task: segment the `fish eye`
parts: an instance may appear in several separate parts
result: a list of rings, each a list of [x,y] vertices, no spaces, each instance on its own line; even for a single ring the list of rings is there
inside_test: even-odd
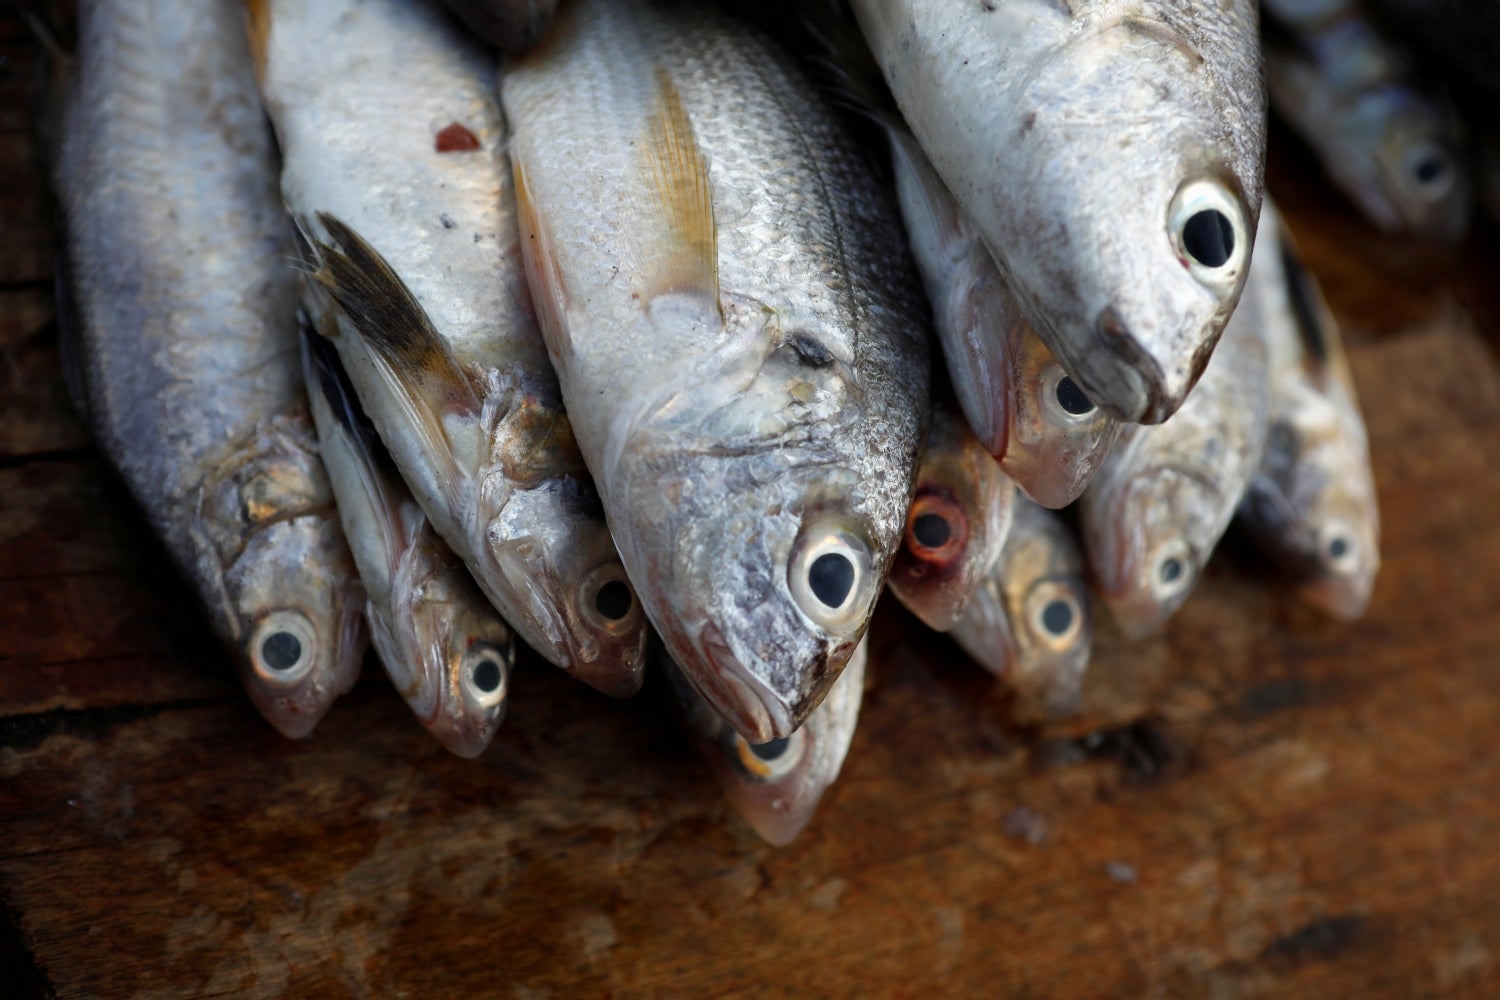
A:
[[[1042,377],[1044,398],[1049,401],[1053,416],[1067,423],[1077,423],[1096,414],[1097,406],[1059,365],[1051,364]]]
[[[1326,526],[1320,534],[1319,543],[1320,556],[1330,570],[1340,573],[1353,572],[1359,565],[1359,549],[1350,527],[1341,521],[1336,521]]]
[[[285,609],[267,613],[260,619],[251,636],[247,647],[252,668],[261,679],[276,684],[291,684],[301,681],[310,671],[317,658],[315,631],[311,621],[299,611]]]
[[[1216,180],[1200,178],[1186,182],[1178,191],[1169,213],[1168,227],[1175,251],[1193,276],[1202,283],[1224,289],[1231,288],[1241,275],[1249,249],[1247,214],[1237,199]]]
[[[483,709],[492,708],[503,703],[508,693],[508,683],[513,657],[513,650],[508,650],[486,641],[472,643],[464,656],[460,670],[460,676],[467,698]]]
[[[791,593],[800,610],[812,621],[834,632],[850,632],[865,620],[877,581],[870,547],[846,520],[839,518],[826,518],[806,525],[794,546],[788,565],[788,582]]]
[[[1173,539],[1160,547],[1154,552],[1149,565],[1149,586],[1157,601],[1166,601],[1186,590],[1193,582],[1194,568],[1192,554],[1185,542],[1180,539]]]
[[[771,782],[779,780],[793,771],[801,761],[807,738],[804,730],[800,729],[786,737],[774,739],[764,744],[753,744],[738,734],[731,731],[732,757],[738,769],[749,778],[762,782]]]
[[[1025,612],[1030,631],[1042,643],[1054,649],[1061,649],[1074,644],[1086,624],[1086,618],[1077,589],[1059,580],[1042,581],[1027,595]]]
[[[963,549],[968,537],[968,521],[962,509],[955,501],[937,491],[919,492],[909,511],[905,543],[907,550],[913,555],[925,561],[944,562],[951,560]]]
[[[587,577],[581,590],[579,600],[585,617],[608,631],[623,633],[635,624],[640,614],[639,603],[621,565],[617,561],[599,568]]]
[[[1403,158],[1403,166],[1415,192],[1425,198],[1436,199],[1446,195],[1453,183],[1456,173],[1451,155],[1443,146],[1433,142],[1421,142],[1408,151]]]

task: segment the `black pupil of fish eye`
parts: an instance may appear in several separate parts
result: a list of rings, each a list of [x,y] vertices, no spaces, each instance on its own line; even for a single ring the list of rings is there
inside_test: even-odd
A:
[[[1328,552],[1331,558],[1337,559],[1341,558],[1347,554],[1349,550],[1349,543],[1343,536],[1335,536],[1329,543],[1328,548]]]
[[[1180,578],[1184,570],[1181,560],[1175,557],[1167,557],[1159,566],[1159,577],[1163,583],[1171,583]]]
[[[1430,155],[1420,159],[1416,164],[1413,172],[1418,181],[1423,184],[1430,184],[1438,180],[1445,172],[1446,166],[1442,158],[1435,155]]]
[[[919,515],[913,522],[912,528],[914,537],[919,544],[930,549],[940,548],[948,542],[952,534],[952,528],[946,518],[939,514],[928,512]]]
[[[789,745],[789,738],[777,738],[763,744],[749,744],[751,752],[759,759],[763,761],[773,761],[784,755]]]
[[[302,655],[302,645],[299,639],[290,632],[278,631],[267,636],[263,641],[260,652],[263,662],[270,668],[277,671],[288,671],[298,663]]]
[[[815,597],[829,608],[838,608],[843,605],[854,585],[855,575],[854,565],[847,556],[837,553],[825,553],[814,560],[808,571],[808,585]]]
[[[475,664],[472,674],[473,685],[480,691],[487,694],[496,691],[500,685],[502,676],[501,668],[494,660],[486,658]]]
[[[1064,375],[1057,384],[1055,394],[1058,403],[1064,411],[1072,415],[1079,416],[1086,414],[1094,410],[1095,406],[1092,401],[1077,385],[1069,376]]]
[[[1071,627],[1074,617],[1074,612],[1070,603],[1061,599],[1054,599],[1045,606],[1042,613],[1042,623],[1048,632],[1054,635],[1062,635]]]
[[[595,607],[602,616],[612,621],[618,621],[624,618],[630,610],[632,601],[630,590],[622,581],[612,580],[601,586],[595,597]]]
[[[1204,209],[1191,216],[1183,226],[1182,235],[1183,246],[1187,253],[1202,265],[1211,268],[1218,268],[1228,262],[1234,252],[1235,240],[1232,224],[1223,213],[1215,209]]]

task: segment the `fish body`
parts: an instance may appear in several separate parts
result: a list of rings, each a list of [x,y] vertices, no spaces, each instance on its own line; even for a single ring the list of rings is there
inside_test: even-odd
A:
[[[1422,87],[1405,55],[1373,24],[1358,1],[1267,0],[1265,14],[1283,30],[1269,33],[1264,50],[1271,103],[1317,152],[1330,176],[1377,226],[1389,232],[1408,232],[1439,239],[1458,240],[1466,229],[1472,197],[1468,173],[1464,166],[1457,119],[1439,96]]]
[[[555,11],[557,0],[443,0],[444,5],[474,33],[503,52],[518,53],[527,50],[540,41],[548,26]]]
[[[1015,493],[1014,485],[975,437],[963,416],[951,407],[939,404],[935,409],[917,476],[917,483],[902,542],[887,582],[899,600],[933,630],[947,631],[959,620],[999,553],[1010,527]]]
[[[466,562],[483,591],[519,635],[545,658],[608,694],[634,694],[643,676],[646,626],[614,548],[595,491],[575,443],[525,285],[493,56],[433,5],[401,0],[268,0],[252,7],[251,28],[263,92],[283,150],[282,194],[302,226],[309,260],[303,299],[318,331],[333,340],[367,414],[436,531]]]
[[[1076,709],[1091,652],[1092,626],[1084,558],[1066,525],[1051,511],[1023,497],[1017,498],[1012,526],[999,556],[989,570],[963,618],[952,628],[951,635],[976,662],[1001,678],[1015,691],[1021,713],[1028,716],[1062,715]]]
[[[1240,506],[1239,518],[1291,580],[1304,600],[1338,620],[1356,620],[1367,608],[1379,567],[1379,518],[1367,436],[1338,329],[1312,277],[1303,268],[1289,237],[1273,209],[1263,213],[1257,248],[1275,261],[1262,290],[1271,363],[1269,430],[1264,456]]]
[[[861,640],[828,695],[791,736],[756,745],[749,742],[721,719],[669,659],[665,664],[693,739],[699,744],[732,806],[763,839],[775,846],[786,846],[807,827],[825,791],[837,778],[852,741],[864,692],[868,643]]]
[[[1102,597],[1127,635],[1140,636],[1160,626],[1186,599],[1233,514],[1261,460],[1268,430],[1269,366],[1265,308],[1260,291],[1278,262],[1276,253],[1256,254],[1249,285],[1204,375],[1180,410],[1160,426],[1127,426],[1081,500],[1081,521],[1086,551]]]
[[[600,490],[616,541],[649,615],[683,672],[734,729],[757,744],[791,735],[827,693],[864,631],[904,526],[928,405],[928,357],[921,300],[894,209],[873,182],[864,159],[809,83],[766,39],[708,9],[596,0],[564,8],[545,44],[511,66],[502,81],[531,287],[580,444]]]
[[[461,757],[476,757],[489,745],[504,716],[514,653],[512,633],[477,588],[462,562],[433,531],[424,512],[391,465],[361,409],[333,348],[324,338],[304,329],[302,362],[314,421],[340,515],[367,596],[366,615],[374,645],[393,683],[421,722],[450,750]]]
[[[1262,192],[1265,122],[1256,4],[1251,0],[1209,4],[1026,0],[852,0],[853,9],[903,115],[938,173],[977,227],[1025,316],[1085,394],[1119,420],[1157,423],[1176,410],[1198,378],[1241,292]]]
[[[913,254],[934,311],[934,324],[956,395],[979,440],[1020,488],[1042,505],[1059,509],[1077,499],[1118,435],[1120,423],[1099,407],[1076,385],[1028,322],[1001,277],[979,233],[938,176],[910,134],[898,125],[888,125],[897,193],[911,239]]]
[[[239,5],[226,0],[83,4],[78,5],[79,50],[65,103],[54,177],[63,213],[66,248],[60,267],[61,308],[76,382],[96,437],[205,606],[216,632],[233,649],[252,701],[287,736],[304,737],[357,677],[364,650],[363,596],[318,452],[297,358],[297,277],[288,267],[292,231],[277,195],[275,149],[256,94]]]

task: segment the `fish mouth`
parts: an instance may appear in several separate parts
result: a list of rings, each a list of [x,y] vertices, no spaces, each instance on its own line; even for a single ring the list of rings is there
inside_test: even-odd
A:
[[[788,736],[797,728],[795,706],[789,704],[746,671],[733,652],[718,626],[709,621],[701,630],[696,645],[699,662],[707,669],[689,672],[689,677],[723,720],[751,743],[760,744]]]
[[[1078,379],[1087,394],[1116,419],[1141,424],[1160,424],[1179,409],[1205,369],[1218,338],[1206,339],[1190,357],[1186,366],[1166,363],[1147,347],[1114,306],[1110,305],[1100,311],[1094,322],[1095,343],[1104,351],[1104,362],[1099,368],[1082,370]]]

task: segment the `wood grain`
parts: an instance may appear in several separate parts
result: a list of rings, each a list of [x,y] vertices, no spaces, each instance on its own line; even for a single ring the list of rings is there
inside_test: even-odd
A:
[[[946,638],[928,633],[889,600],[877,614],[868,696],[845,770],[808,831],[788,849],[770,849],[730,812],[675,722],[658,683],[630,703],[608,701],[527,658],[497,743],[477,762],[449,757],[416,723],[373,666],[307,742],[284,741],[254,713],[165,558],[67,409],[48,320],[45,211],[16,106],[6,102],[0,124],[6,235],[0,269],[0,677],[0,962],[11,974],[0,994],[74,997],[561,996],[841,997],[851,995],[1338,997],[1486,996],[1500,992],[1500,763],[1493,732],[1500,713],[1500,344],[1494,231],[1447,252],[1373,237],[1294,152],[1275,159],[1272,185],[1346,329],[1376,457],[1386,563],[1367,619],[1336,626],[1289,602],[1243,542],[1231,542],[1168,631],[1143,643],[1101,638],[1081,718],[1040,733],[1014,725],[1003,693]],[[6,99],[35,62],[29,46],[4,26]]]

